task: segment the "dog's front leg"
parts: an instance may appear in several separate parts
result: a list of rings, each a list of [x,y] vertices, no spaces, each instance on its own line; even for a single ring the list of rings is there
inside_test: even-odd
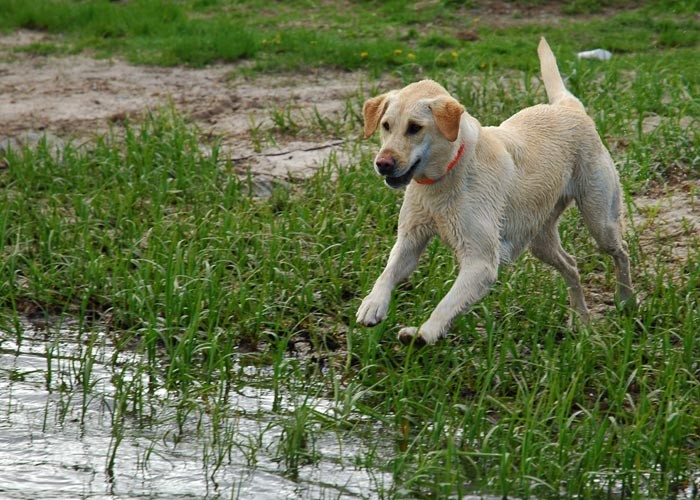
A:
[[[371,291],[363,300],[356,314],[357,323],[367,326],[374,326],[386,318],[392,290],[397,284],[405,280],[417,266],[420,256],[431,237],[426,231],[412,231],[404,234],[400,233],[390,253],[386,267],[375,283]]]
[[[415,336],[419,343],[434,344],[447,330],[456,316],[468,308],[486,294],[497,278],[497,259],[491,260],[480,259],[476,260],[463,261],[460,265],[460,271],[455,282],[449,291],[434,310],[427,321],[420,328],[414,327],[401,328],[397,337],[404,343],[410,343]]]

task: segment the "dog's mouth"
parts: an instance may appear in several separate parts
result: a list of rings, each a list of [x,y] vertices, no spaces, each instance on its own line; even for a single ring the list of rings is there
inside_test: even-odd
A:
[[[413,176],[421,161],[421,158],[418,158],[411,166],[406,173],[399,176],[385,176],[385,183],[390,187],[396,189],[403,187],[409,184],[413,177]]]

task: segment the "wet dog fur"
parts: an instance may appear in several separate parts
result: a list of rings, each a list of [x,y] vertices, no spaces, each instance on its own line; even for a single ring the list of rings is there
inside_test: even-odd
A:
[[[589,230],[601,249],[613,257],[616,268],[618,300],[627,305],[634,303],[629,260],[623,236],[623,201],[617,172],[610,155],[580,101],[565,88],[554,55],[543,37],[538,48],[543,81],[549,102],[524,109],[496,127],[484,127],[439,84],[428,79],[366,100],[363,109],[365,138],[380,130],[381,147],[375,159],[375,170],[391,188],[406,188],[399,218],[397,240],[390,253],[386,267],[358,309],[356,319],[361,325],[374,326],[386,318],[393,288],[416,268],[420,255],[432,237],[437,236],[452,248],[459,262],[459,274],[451,288],[422,325],[402,328],[397,336],[404,342],[434,343],[447,332],[454,318],[484,296],[496,280],[499,265],[511,263],[527,248],[536,257],[558,270],[568,285],[571,307],[584,322],[589,318],[575,259],[562,248],[557,227],[560,216],[572,202],[576,203]]]

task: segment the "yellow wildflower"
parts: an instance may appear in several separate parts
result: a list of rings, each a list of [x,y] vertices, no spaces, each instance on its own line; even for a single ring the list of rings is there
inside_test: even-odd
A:
[[[416,58],[415,54],[411,53],[408,53],[407,55],[408,59],[413,60]]]

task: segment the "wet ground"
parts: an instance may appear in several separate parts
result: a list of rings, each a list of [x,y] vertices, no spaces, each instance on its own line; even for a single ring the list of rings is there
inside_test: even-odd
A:
[[[0,498],[32,499],[37,498],[240,498],[272,499],[287,498],[370,498],[391,485],[390,474],[356,467],[353,460],[377,445],[376,435],[371,444],[332,432],[316,432],[313,437],[314,463],[298,465],[293,476],[279,455],[280,436],[279,415],[293,412],[299,402],[294,395],[284,394],[275,401],[273,390],[244,382],[230,392],[224,429],[215,429],[207,413],[192,412],[185,418],[178,414],[176,399],[162,391],[142,395],[142,411],[119,413],[120,388],[138,378],[138,366],[146,363],[135,353],[116,353],[104,334],[97,332],[79,334],[78,323],[37,324],[23,319],[15,326],[21,334],[0,331]],[[300,395],[305,406],[321,413],[334,411],[334,401]],[[251,381],[272,379],[271,368],[248,366],[241,370]],[[131,386],[146,387],[145,381]]]

